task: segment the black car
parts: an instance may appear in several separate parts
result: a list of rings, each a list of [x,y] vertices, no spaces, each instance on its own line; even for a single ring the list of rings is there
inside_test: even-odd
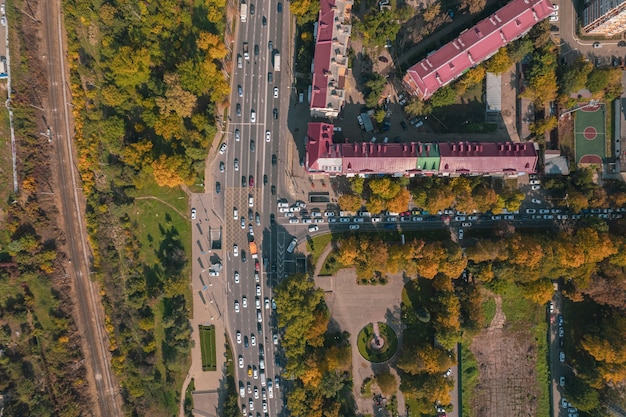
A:
[[[244,336],[244,347],[247,348],[249,347],[249,341],[248,336]]]
[[[247,178],[244,176],[242,176],[242,183],[241,181],[242,187],[246,187],[247,185]]]
[[[273,76],[272,72],[268,72],[268,82],[271,83],[273,82]]]
[[[253,217],[254,215],[252,210],[250,208],[248,211],[248,219],[249,221],[253,221]]]
[[[247,259],[246,256],[246,252],[243,250],[241,250],[241,259],[242,263],[245,263]]]
[[[275,120],[278,119],[278,109],[274,108],[273,111],[273,117]]]
[[[237,116],[241,116],[241,107],[240,103],[237,103],[236,106],[236,112]]]
[[[220,182],[216,182],[216,193],[220,194],[219,193],[221,192],[221,186]]]
[[[274,214],[270,214],[270,223],[273,224],[275,223],[275,216]]]
[[[408,130],[408,126],[405,121],[401,121],[401,123],[400,123],[402,128],[404,129],[402,130]]]
[[[267,19],[264,15],[262,18],[262,26],[266,26],[267,24]]]
[[[255,56],[258,56],[259,54],[259,48],[258,44],[255,44],[254,48],[254,52]]]
[[[250,148],[251,152],[255,152],[255,144],[254,140],[251,140],[250,143]]]
[[[279,2],[277,4],[277,12],[280,13],[282,12],[282,4],[283,3]]]
[[[273,51],[273,44],[271,40],[268,43],[268,47],[269,51]]]
[[[626,47],[626,41],[622,41],[618,42],[617,46],[620,47]]]
[[[304,156],[300,158],[300,162],[299,162],[301,167],[304,167]]]
[[[268,181],[268,178],[266,174],[264,174],[263,177],[263,184],[266,185],[267,185]]]
[[[275,154],[273,154],[272,157],[272,165],[275,166],[276,166],[277,162],[277,158]]]
[[[250,4],[250,14],[253,15],[254,15],[255,9],[254,4]]]
[[[272,185],[271,188],[271,194],[274,195],[276,194],[276,189],[275,185]]]

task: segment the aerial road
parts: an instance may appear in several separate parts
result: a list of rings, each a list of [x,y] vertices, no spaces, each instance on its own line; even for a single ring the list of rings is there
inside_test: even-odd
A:
[[[72,146],[73,136],[73,126],[70,121],[69,112],[71,108],[67,68],[65,64],[64,36],[60,0],[43,2],[43,17],[42,21],[46,54],[49,91],[46,115],[51,133],[52,143],[57,155],[58,176],[55,180],[54,189],[60,200],[63,225],[59,225],[65,232],[69,262],[67,271],[72,279],[76,302],[75,316],[81,333],[90,391],[96,395],[89,410],[93,415],[105,417],[114,416],[122,416],[119,388],[112,374],[109,353],[109,341],[104,326],[103,313],[98,286],[90,281],[90,254],[83,214],[84,198],[80,192],[81,186],[79,179]]]

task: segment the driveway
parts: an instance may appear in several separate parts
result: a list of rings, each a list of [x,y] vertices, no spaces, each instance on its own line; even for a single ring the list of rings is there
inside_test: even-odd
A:
[[[326,302],[332,314],[332,318],[341,330],[349,332],[352,349],[352,359],[354,386],[354,395],[358,408],[359,413],[368,414],[374,414],[372,398],[363,398],[360,394],[360,389],[365,378],[373,376],[375,370],[386,367],[385,364],[372,364],[361,357],[357,345],[357,337],[360,330],[366,325],[374,321],[382,322],[392,326],[397,333],[399,346],[402,342],[402,337],[400,315],[400,306],[404,282],[401,274],[390,276],[387,285],[357,285],[355,269],[342,269],[333,276],[315,277],[315,284],[325,291]],[[405,400],[399,389],[396,394],[398,398],[398,409],[402,414],[405,409]],[[390,371],[397,376],[395,369],[391,366]],[[395,357],[390,361],[393,363]]]

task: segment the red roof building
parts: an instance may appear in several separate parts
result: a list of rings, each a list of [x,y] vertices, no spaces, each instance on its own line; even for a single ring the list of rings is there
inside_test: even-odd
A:
[[[487,142],[455,142],[453,143],[439,143],[440,160],[439,169],[439,175],[451,176],[467,174],[472,175],[517,175],[521,173],[535,173],[538,157],[536,150],[532,143],[501,142],[497,143]]]
[[[477,65],[493,55],[502,47],[526,34],[533,26],[547,17],[553,12],[551,0],[513,0],[487,18],[460,34],[457,38],[435,51],[413,66],[409,68],[403,82],[408,92],[423,99],[428,99],[440,88],[448,84],[464,73],[468,69]]]
[[[319,16],[317,25],[316,42],[313,64],[313,79],[311,93],[310,111],[312,117],[336,118],[343,106],[345,99],[345,79],[347,70],[348,58],[347,48],[352,26],[346,23],[351,20],[351,10],[354,0],[321,0]]]
[[[516,175],[535,172],[538,158],[536,150],[532,144],[524,144],[509,142],[494,143],[472,142],[437,143],[423,143],[419,142],[382,144],[378,143],[333,143],[333,124],[313,122],[308,124],[305,164],[306,170],[311,174],[319,173],[334,176],[347,175],[345,176],[384,174],[400,176],[431,175],[451,176],[468,175]]]

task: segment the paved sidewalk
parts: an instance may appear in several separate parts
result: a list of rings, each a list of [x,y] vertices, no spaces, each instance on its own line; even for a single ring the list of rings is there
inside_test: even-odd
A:
[[[371,377],[378,371],[388,369],[396,376],[398,375],[393,367],[397,356],[383,364],[373,364],[363,359],[358,350],[357,337],[360,330],[370,322],[377,321],[390,325],[397,333],[399,347],[402,342],[401,314],[400,306],[404,281],[401,274],[391,275],[387,285],[357,285],[355,269],[341,269],[336,275],[329,277],[315,276],[316,285],[325,291],[327,304],[331,312],[333,320],[337,322],[339,329],[349,331],[352,355],[353,379],[354,383],[353,392],[357,405],[359,414],[374,414],[374,405],[371,397],[365,398],[361,396],[360,391],[364,379]],[[402,393],[399,389],[396,394],[398,398],[398,410],[403,413],[405,409],[405,401]],[[317,274],[326,256],[320,256],[316,270]],[[330,252],[328,246],[323,252]]]

